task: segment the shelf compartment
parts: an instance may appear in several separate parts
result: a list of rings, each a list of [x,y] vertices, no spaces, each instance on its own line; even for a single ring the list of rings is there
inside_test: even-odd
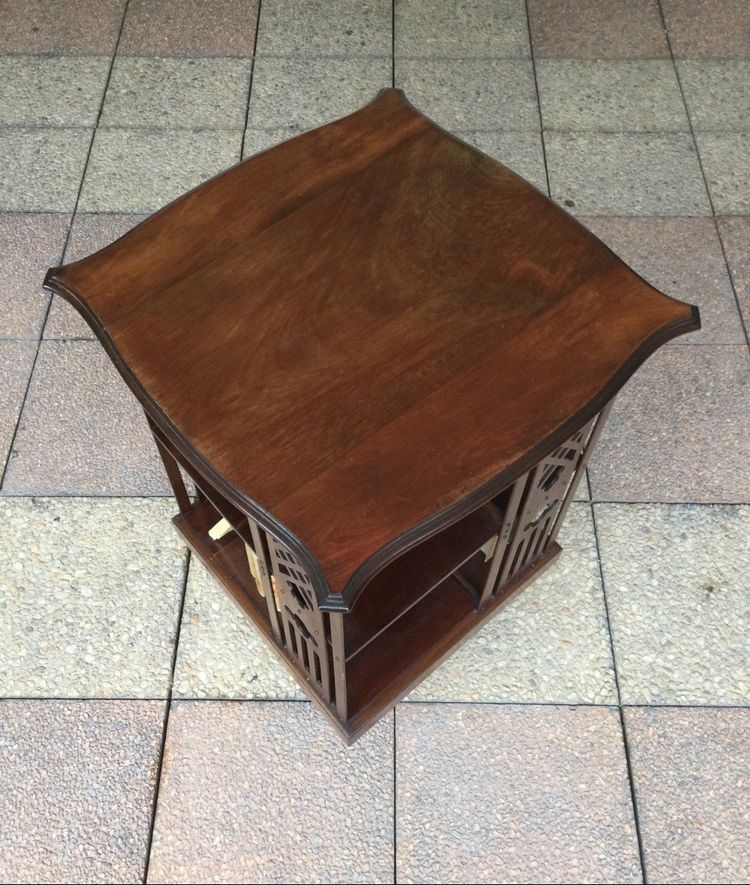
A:
[[[353,609],[345,618],[345,652],[347,663],[384,631],[392,628],[393,624],[467,561],[474,558],[482,546],[500,531],[504,513],[494,504],[488,504],[404,554],[376,575],[363,591]]]
[[[197,554],[204,564],[221,582],[235,600],[246,612],[262,619],[272,637],[266,602],[260,595],[248,567],[244,541],[234,531],[215,541],[209,537],[208,530],[223,517],[207,498],[193,504],[190,510],[174,517],[173,522],[192,550]]]
[[[395,703],[426,677],[451,652],[500,607],[507,603],[515,594],[547,568],[561,550],[554,541],[535,561],[516,574],[496,597],[480,610],[476,608],[477,595],[454,576],[450,576],[387,630],[383,632],[347,665],[347,685],[349,705],[348,734],[351,739],[362,733],[389,707]]]

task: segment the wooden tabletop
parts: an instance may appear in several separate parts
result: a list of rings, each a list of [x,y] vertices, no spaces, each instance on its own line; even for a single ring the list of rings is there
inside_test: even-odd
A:
[[[361,111],[248,159],[176,201],[94,256],[49,272],[46,285],[80,309],[153,419],[237,501],[272,524],[328,583],[330,601],[352,598],[365,579],[402,549],[461,515],[502,487],[602,407],[642,361],[664,341],[699,326],[697,309],[657,292],[563,210],[503,166],[446,133],[413,108],[399,91],[387,89]]]

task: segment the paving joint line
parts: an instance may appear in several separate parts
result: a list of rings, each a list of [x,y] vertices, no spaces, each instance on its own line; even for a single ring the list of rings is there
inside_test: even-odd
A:
[[[538,81],[537,72],[536,61],[534,52],[529,9],[528,0],[524,0],[524,5],[526,16],[527,32],[529,43],[529,52],[534,82],[537,113],[539,121],[539,129],[546,183],[548,198],[551,194],[551,189],[546,147],[544,136],[545,129],[543,119]]]
[[[253,47],[253,54],[251,58],[247,96],[245,112],[245,118],[240,147],[240,161],[244,160],[245,145],[249,121],[249,115],[256,62],[255,55],[260,27],[260,20],[262,5],[262,0],[258,0],[257,12],[255,22],[255,29]]]
[[[392,761],[393,771],[393,780],[392,784],[393,796],[393,879],[394,885],[397,881],[397,725],[396,720],[398,704],[393,708],[392,715],[392,741],[393,757]]]
[[[395,48],[396,40],[396,17],[395,6],[396,0],[392,0],[391,5],[391,84],[393,88],[396,88],[396,52]]]
[[[398,702],[410,706],[453,706],[518,707],[557,707],[569,709],[583,708],[617,710],[619,705],[624,709],[648,710],[653,709],[700,711],[707,710],[719,712],[729,710],[750,710],[750,702],[725,704],[707,703],[626,702],[620,705],[616,703],[562,700],[507,700],[417,699]],[[0,703],[16,701],[46,703],[98,703],[167,703],[167,695],[161,697],[153,696],[41,696],[8,695],[0,697]],[[202,704],[221,703],[246,704],[311,704],[310,699],[298,697],[202,697],[192,696],[176,697],[172,696],[172,705],[197,703]]]
[[[147,883],[151,856],[164,759],[168,729],[173,697],[174,680],[187,590],[191,559],[191,552],[188,551],[185,561],[184,573],[180,603],[177,616],[170,677],[163,718],[159,758],[152,801],[148,835],[146,844],[142,879],[142,883]]]
[[[634,774],[623,707],[616,653],[612,630],[612,625],[601,556],[601,547],[593,503],[590,503],[590,509],[597,561],[610,645],[613,672],[617,697],[617,707],[619,715],[624,754],[633,811],[634,822],[642,879],[644,883],[648,881],[643,840],[639,816]]]

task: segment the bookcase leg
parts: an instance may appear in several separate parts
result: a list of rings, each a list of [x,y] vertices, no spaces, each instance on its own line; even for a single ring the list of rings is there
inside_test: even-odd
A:
[[[153,424],[150,418],[146,416],[158,451],[163,464],[174,495],[181,513],[185,514],[190,510],[191,502],[185,486],[182,477],[178,464],[169,452],[165,449]]]
[[[343,615],[339,613],[330,613],[329,618],[332,649],[332,659],[334,679],[335,709],[342,722],[346,722],[348,715],[345,663],[344,630],[343,625]]]

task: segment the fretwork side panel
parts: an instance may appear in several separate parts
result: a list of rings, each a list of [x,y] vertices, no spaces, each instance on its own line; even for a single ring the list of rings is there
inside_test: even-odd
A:
[[[272,536],[267,535],[273,584],[284,642],[289,653],[308,677],[312,685],[327,703],[331,700],[329,649],[325,630],[324,615],[318,609],[309,577],[291,552]]]
[[[605,415],[601,412],[559,446],[526,474],[518,479],[512,488],[509,502],[491,570],[482,598],[484,602],[501,592],[505,584],[530,565],[543,553],[555,539],[566,510],[581,474],[589,448]]]

